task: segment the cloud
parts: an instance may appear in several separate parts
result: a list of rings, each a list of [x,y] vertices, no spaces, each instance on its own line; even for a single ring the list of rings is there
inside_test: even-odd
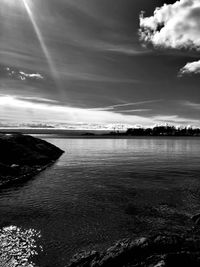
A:
[[[187,107],[198,110],[200,110],[200,103],[196,103],[189,101],[184,101],[182,104]]]
[[[137,102],[125,103],[113,105],[104,107],[89,109],[92,110],[100,111],[104,111],[115,110],[113,109],[118,108],[128,106],[141,105],[145,104],[154,103],[162,101],[161,99],[156,99],[158,100],[153,100],[141,101]]]
[[[132,109],[128,110],[120,110],[119,113],[126,113],[139,112],[143,112],[152,111],[152,109]]]
[[[199,53],[200,51],[200,19],[199,21],[200,13],[200,1],[196,0],[181,0],[171,4],[165,4],[161,7],[155,9],[153,16],[147,17],[144,16],[144,12],[141,13],[140,18],[140,28],[139,32],[141,41],[142,41],[146,44],[150,43],[156,48],[175,49],[179,49],[189,51],[193,50]],[[180,71],[179,75],[191,73],[200,73],[200,61],[196,61],[198,62],[189,63],[184,66]]]
[[[189,118],[181,117],[177,115],[168,115],[170,116],[164,115],[158,115],[153,117],[152,117],[154,121],[157,121],[159,123],[169,123],[175,125],[192,125],[190,124],[195,125],[197,125],[199,128],[199,120],[197,119],[193,119]]]
[[[186,125],[190,124],[199,125],[199,120],[196,120],[175,115],[169,115],[147,116],[142,115],[126,114],[126,112],[121,112],[114,110],[96,110],[73,107],[65,105],[59,105],[46,99],[40,98],[35,99],[11,95],[0,95],[0,120],[4,125],[12,127],[27,127],[31,125],[35,127],[43,127],[40,125],[47,125],[52,128],[67,129],[105,129],[122,128],[135,127],[135,125],[140,125],[144,127],[152,126],[156,124],[171,123],[174,125]],[[135,104],[144,103],[144,101],[135,103]]]
[[[23,71],[19,71],[18,69],[9,67],[6,67],[5,69],[6,73],[10,76],[9,77],[16,79],[21,80],[23,81],[28,79],[33,80],[42,80],[44,79],[44,75],[43,77],[40,73],[27,73]]]
[[[93,82],[104,83],[142,83],[143,81],[135,79],[130,79],[114,77],[110,77],[106,75],[102,75],[89,73],[84,72],[72,71],[65,71],[61,74],[69,80]]]
[[[127,55],[130,56],[135,56],[140,55],[147,54],[151,53],[151,51],[143,48],[135,48],[130,46],[132,45],[112,45],[112,44],[105,47],[104,46],[104,50],[110,52],[121,54]]]
[[[31,74],[20,71],[19,74],[20,72],[21,79],[31,78],[32,79],[44,79],[44,78],[41,74],[37,73],[31,73]]]
[[[110,111],[91,110],[87,109],[66,106],[53,103],[45,101],[43,102],[36,102],[32,99],[28,99],[11,95],[0,95],[0,118],[6,118],[8,122],[9,120],[17,122],[20,124],[23,122],[26,123],[31,123],[30,118],[31,116],[31,120],[44,123],[49,123],[49,121],[54,121],[54,124],[58,123],[65,123],[78,124],[82,123],[87,124],[95,123],[99,125],[118,124],[130,124],[134,125],[139,123],[144,125],[151,124],[151,119],[140,116],[130,115],[124,115]]]
[[[200,74],[200,59],[199,61],[188,63],[180,70],[179,76],[181,76],[185,74],[195,73],[196,74]]]
[[[20,100],[27,100],[32,102],[41,103],[58,103],[58,101],[56,100],[49,99],[41,97],[27,96],[13,96],[16,98]],[[2,95],[0,94],[0,96],[4,96]]]

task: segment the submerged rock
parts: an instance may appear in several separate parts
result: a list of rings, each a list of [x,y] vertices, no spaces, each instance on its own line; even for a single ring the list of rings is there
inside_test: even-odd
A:
[[[192,220],[196,225],[200,225],[200,214],[197,214],[191,217]]]
[[[18,180],[18,181],[29,177],[34,175],[38,173],[46,167],[51,163],[60,157],[64,151],[53,145],[45,141],[28,135],[18,134],[0,134],[0,185],[4,185],[12,182]]]
[[[134,240],[126,239],[118,242],[112,247],[100,253],[95,251],[89,252],[83,252],[74,256],[71,261],[68,267],[137,267],[172,267],[177,266],[186,267],[193,267],[200,266],[200,237],[181,237],[177,235],[159,235],[152,237],[146,238],[142,238]]]

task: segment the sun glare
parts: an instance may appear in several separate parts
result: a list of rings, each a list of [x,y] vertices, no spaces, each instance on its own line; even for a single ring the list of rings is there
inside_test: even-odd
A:
[[[49,68],[50,71],[55,83],[56,87],[58,91],[61,96],[63,95],[62,85],[60,81],[59,75],[58,73],[52,57],[49,49],[47,45],[46,44],[45,39],[40,28],[35,15],[33,5],[35,5],[34,0],[0,0],[0,4],[4,4],[2,10],[0,5],[0,11],[4,12],[5,11],[6,13],[6,8],[9,7],[13,9],[9,11],[13,11],[19,8],[23,10],[26,14],[31,23],[36,35],[41,48],[48,64]],[[10,12],[9,15],[12,15],[12,12]],[[7,19],[9,19],[9,16],[7,16]]]
[[[34,30],[36,34],[42,50],[49,66],[52,76],[53,77],[58,90],[59,90],[59,92],[62,96],[63,91],[62,90],[62,86],[59,80],[59,76],[52,58],[48,48],[46,44],[41,31],[38,25],[33,12],[30,5],[29,0],[21,0],[21,1],[23,4]],[[13,0],[9,0],[11,1]]]

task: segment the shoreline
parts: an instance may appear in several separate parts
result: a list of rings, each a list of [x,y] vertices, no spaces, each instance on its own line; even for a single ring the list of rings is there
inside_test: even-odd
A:
[[[88,136],[82,135],[74,135],[57,134],[51,133],[53,134],[46,133],[48,134],[43,134],[38,133],[38,134],[33,133],[35,134],[30,133],[30,135],[34,137],[38,137],[42,139],[42,137],[48,138],[52,138],[52,139],[56,138],[65,139],[126,139],[124,140],[129,139],[192,139],[192,138],[196,139],[200,138],[200,136],[121,136],[103,135]]]
[[[4,188],[17,184],[22,183],[29,180],[30,179],[34,177],[45,170],[49,167],[53,165],[57,160],[55,160],[49,163],[44,166],[35,166],[34,169],[30,170],[30,172],[26,173],[20,175],[15,177],[16,176],[4,176],[5,181],[1,179],[0,180],[0,189],[3,188]]]
[[[62,135],[73,138],[81,137],[86,138],[135,138],[139,137],[139,138],[143,137],[147,138],[158,137],[176,137],[180,138],[187,137],[200,137],[200,128],[176,128],[173,126],[158,126],[151,128],[130,128],[126,130],[102,130],[86,129],[78,130],[80,129],[75,130],[52,128],[51,129],[47,128],[0,128],[0,134],[18,134],[41,135]]]

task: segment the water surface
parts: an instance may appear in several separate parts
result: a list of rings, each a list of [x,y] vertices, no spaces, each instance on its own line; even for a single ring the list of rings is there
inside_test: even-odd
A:
[[[108,246],[118,239],[130,236],[139,236],[160,231],[166,231],[185,232],[190,230],[189,216],[200,211],[200,138],[153,138],[111,139],[79,138],[75,139],[43,136],[42,138],[58,146],[66,152],[55,164],[29,181],[0,191],[0,226],[14,226],[26,229],[34,229],[41,234],[41,241],[43,249],[34,260],[39,267],[64,267],[72,255],[79,250],[94,248],[100,249]]]

